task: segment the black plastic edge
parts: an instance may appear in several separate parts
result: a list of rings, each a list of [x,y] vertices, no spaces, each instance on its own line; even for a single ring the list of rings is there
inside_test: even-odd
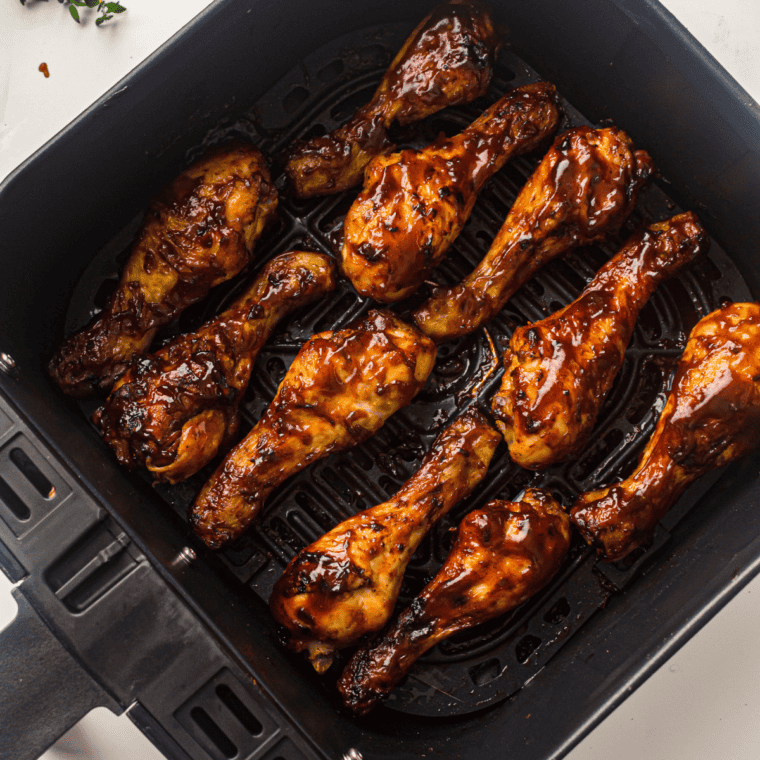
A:
[[[0,539],[0,569],[12,583],[17,583],[23,579],[26,575],[26,571],[22,565]]]

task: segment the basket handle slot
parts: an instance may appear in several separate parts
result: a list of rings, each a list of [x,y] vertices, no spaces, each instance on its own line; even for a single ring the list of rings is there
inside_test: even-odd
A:
[[[43,498],[48,499],[53,498],[56,493],[54,486],[50,481],[40,470],[22,448],[13,448],[10,452],[9,457],[13,463]]]

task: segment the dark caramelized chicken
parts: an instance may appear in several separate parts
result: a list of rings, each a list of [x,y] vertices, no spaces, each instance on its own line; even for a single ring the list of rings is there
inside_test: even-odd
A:
[[[397,301],[410,295],[441,260],[469,217],[482,185],[513,156],[532,149],[556,130],[560,119],[555,88],[546,82],[521,86],[500,99],[462,133],[451,138],[442,137],[424,150],[407,150],[375,158],[367,167],[362,191],[346,216],[344,224],[345,238],[342,250],[342,270],[360,294],[385,302]]]
[[[710,470],[723,466],[748,453],[760,443],[760,303],[737,303],[716,311],[699,321],[692,331],[674,377],[671,392],[652,436],[633,474],[619,484],[580,495],[570,515],[587,542],[595,545],[608,562],[619,560],[650,538],[656,525],[692,482]]]
[[[67,338],[49,364],[49,373],[67,394],[82,396],[100,390],[110,390],[116,378],[128,365],[133,355],[147,350],[159,326],[169,323],[187,307],[205,297],[211,288],[236,275],[250,260],[254,244],[277,207],[277,193],[261,153],[251,146],[238,145],[212,151],[181,174],[150,202],[145,218],[116,290],[105,309],[85,327]]]
[[[618,128],[597,129],[578,127],[560,135],[520,193],[484,259],[462,283],[454,287],[436,289],[432,297],[414,313],[415,320],[424,332],[437,342],[452,339],[468,333],[484,324],[497,314],[515,291],[549,260],[578,246],[590,243],[618,230],[635,206],[638,191],[654,169],[646,151],[634,151],[629,137]]]
[[[518,328],[511,337],[509,349],[504,356],[505,372],[500,391],[494,396],[492,405],[497,424],[508,445],[512,459],[522,467],[538,470],[579,455],[586,445],[603,402],[621,366],[639,312],[662,280],[672,275],[709,246],[709,239],[695,215],[689,212],[652,226],[629,239],[622,249],[604,266],[574,302],[539,322]]]
[[[274,616],[291,634],[290,646],[297,651],[306,650],[316,670],[322,673],[330,666],[335,650],[352,645],[366,634],[381,630],[392,614],[407,564],[431,526],[457,503],[470,494],[485,475],[491,459],[501,437],[479,412],[473,410],[465,413],[438,436],[419,469],[392,499],[355,515],[340,524],[298,554],[275,585],[269,604]]]
[[[365,167],[370,160],[390,147],[387,130],[394,121],[405,124],[422,119],[448,106],[466,103],[486,93],[499,43],[487,11],[479,4],[470,0],[454,0],[435,8],[412,33],[389,67],[371,101],[357,112],[346,124],[327,135],[313,138],[295,147],[285,169],[296,195],[303,198],[340,192],[359,184]]]
[[[238,406],[247,387],[257,355],[280,319],[295,309],[333,290],[335,286],[335,267],[332,259],[320,253],[291,252],[276,257],[263,268],[250,288],[225,311],[193,333],[181,335],[154,353],[136,358],[130,367],[117,381],[106,403],[95,413],[93,420],[121,463],[129,467],[145,466],[160,480],[176,483],[195,473],[233,439],[239,423]]]
[[[286,479],[314,461],[362,442],[374,434],[395,411],[409,404],[424,384],[434,365],[436,352],[432,341],[390,313],[372,311],[357,324],[346,329],[317,334],[304,344],[285,376],[272,403],[247,437],[230,452],[204,487],[191,511],[190,520],[197,534],[212,548],[217,548],[240,535],[258,514],[269,494]]]
[[[558,570],[568,550],[570,541],[570,520],[554,499],[540,490],[530,488],[519,502],[493,500],[483,508],[470,513],[461,524],[453,547],[440,571],[384,635],[356,652],[341,676],[338,687],[346,705],[359,714],[366,714],[380,698],[388,694],[420,656],[442,640],[458,632],[494,618],[516,607],[543,588]]]

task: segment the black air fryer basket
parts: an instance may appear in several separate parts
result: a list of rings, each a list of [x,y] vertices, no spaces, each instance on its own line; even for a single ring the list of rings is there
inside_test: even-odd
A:
[[[232,136],[249,138],[271,159],[278,178],[283,153],[295,140],[332,129],[368,100],[396,50],[432,4],[219,0],[38,153],[0,187],[0,240],[5,285],[0,313],[0,566],[17,585],[18,617],[0,636],[0,755],[23,759],[37,756],[90,709],[99,705],[127,714],[169,758],[263,760],[412,758],[428,752],[442,758],[512,757],[527,760],[562,756],[760,570],[760,490],[757,455],[707,477],[692,487],[657,529],[653,543],[619,564],[601,564],[577,537],[562,569],[550,586],[515,612],[446,641],[423,658],[385,704],[367,718],[355,719],[341,707],[334,687],[336,667],[323,678],[284,647],[266,605],[273,584],[294,554],[344,517],[388,498],[416,468],[435,436],[453,417],[472,404],[485,405],[499,383],[489,344],[502,351],[516,325],[542,318],[573,299],[633,228],[694,208],[714,240],[710,252],[659,289],[640,316],[624,366],[603,409],[590,446],[578,460],[535,474],[515,466],[501,445],[484,484],[433,530],[410,563],[400,603],[418,592],[448,553],[455,525],[466,512],[497,496],[514,497],[526,486],[547,487],[568,507],[578,493],[629,473],[653,429],[689,331],[700,317],[728,302],[759,298],[760,121],[757,107],[659,4],[634,0],[491,2],[506,39],[488,96],[394,132],[397,144],[420,147],[441,133],[458,133],[504,91],[545,78],[559,87],[568,126],[614,122],[652,155],[663,177],[641,195],[636,213],[618,238],[553,262],[523,287],[485,330],[441,347],[436,369],[419,397],[362,447],[317,463],[275,492],[254,531],[218,554],[207,551],[189,531],[185,512],[213,466],[181,485],[152,487],[148,478],[121,470],[88,421],[96,403],[66,400],[43,369],[59,340],[101,308],[114,284],[148,196],[209,146]],[[373,305],[343,282],[330,298],[294,314],[268,343],[259,358],[243,412],[248,428],[259,418],[303,341],[316,331],[347,325]],[[447,285],[462,278],[483,255],[542,151],[515,159],[484,188],[471,219],[434,279]],[[293,248],[334,252],[353,193],[300,202],[281,192],[279,213],[257,248],[258,262]],[[246,272],[182,315],[161,337],[194,328],[234,298],[251,274]],[[79,198],[102,199],[95,219],[77,213]]]

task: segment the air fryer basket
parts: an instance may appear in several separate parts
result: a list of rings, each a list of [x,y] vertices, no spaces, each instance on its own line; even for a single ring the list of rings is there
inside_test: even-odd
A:
[[[288,752],[317,752],[329,758],[354,746],[367,757],[406,757],[437,746],[445,757],[469,757],[519,736],[521,758],[563,753],[646,672],[641,653],[664,658],[668,642],[711,614],[728,591],[750,577],[760,554],[737,496],[758,502],[751,462],[734,466],[721,480],[724,499],[711,492],[717,472],[691,489],[658,529],[651,547],[616,565],[601,564],[577,537],[564,567],[546,590],[511,614],[453,638],[429,652],[375,715],[356,721],[340,708],[334,689],[337,667],[320,680],[300,658],[281,649],[265,605],[274,582],[295,553],[341,519],[392,495],[417,466],[438,431],[471,403],[485,408],[502,375],[489,346],[502,350],[515,326],[541,318],[573,299],[633,228],[677,214],[680,204],[696,209],[715,238],[709,254],[660,287],[641,315],[623,368],[605,404],[589,448],[579,459],[536,474],[514,466],[501,445],[484,484],[435,528],[411,561],[400,605],[420,590],[444,559],[461,516],[497,496],[513,498],[526,486],[547,487],[568,507],[578,493],[628,473],[649,436],[664,402],[672,370],[695,321],[725,302],[751,299],[755,279],[746,258],[747,241],[725,233],[726,210],[703,201],[694,154],[684,157],[693,129],[668,136],[662,122],[641,128],[641,115],[599,106],[550,55],[553,34],[560,37],[568,55],[581,40],[560,4],[544,2],[527,9],[503,8],[514,45],[502,51],[488,97],[396,131],[397,144],[421,147],[442,132],[454,135],[508,89],[546,77],[558,83],[568,126],[602,122],[610,116],[654,155],[666,178],[642,193],[637,211],[619,237],[551,263],[520,290],[488,328],[441,348],[436,369],[420,396],[363,446],[314,465],[276,491],[254,531],[213,557],[188,533],[185,512],[213,466],[181,485],[150,487],[148,478],[121,473],[87,421],[96,402],[65,402],[41,372],[59,328],[37,335],[16,376],[35,376],[27,389],[7,379],[3,386],[23,416],[0,436],[0,479],[4,454],[14,469],[0,498],[13,511],[13,493],[51,493],[31,470],[18,464],[19,435],[34,441],[28,455],[57,494],[47,512],[63,512],[69,491],[90,489],[116,520],[101,511],[59,547],[47,547],[52,561],[41,571],[37,607],[51,593],[66,610],[41,616],[80,656],[92,676],[124,708],[137,699],[133,717],[184,757],[289,757]],[[162,175],[169,176],[209,144],[243,134],[272,158],[279,187],[282,155],[295,139],[332,129],[366,101],[412,25],[390,10],[380,24],[356,16],[343,36],[327,30],[309,53],[287,59],[296,66],[245,100],[240,93],[213,107],[194,102],[185,135],[151,138]],[[210,666],[184,684],[177,668],[161,687],[125,690],[99,671],[104,664],[79,644],[64,614],[96,619],[98,606],[125,596],[124,590],[149,564],[161,575],[148,595],[181,599],[206,628],[190,625],[195,646],[215,651]],[[108,296],[137,225],[146,194],[142,187],[125,208],[107,210],[99,232],[82,241],[75,271],[64,276],[71,286],[53,300],[67,332],[83,324]],[[258,419],[303,341],[316,331],[344,326],[372,306],[343,282],[331,298],[296,314],[282,325],[261,355],[243,408],[247,427]],[[483,190],[470,222],[433,278],[447,284],[460,280],[482,256],[543,151],[511,161]],[[302,202],[282,192],[278,219],[258,245],[259,262],[283,251],[301,248],[333,253],[339,245],[342,219],[356,192]],[[635,3],[600,2],[573,11],[606,33],[594,39],[617,49],[609,55],[633,78],[633,51],[646,63],[638,74],[649,88],[655,83],[651,39],[638,31],[644,17],[658,34],[658,11]],[[165,72],[195,34],[248,24],[247,3],[228,1],[226,25],[221,10],[209,12],[163,57]],[[245,284],[246,276],[222,287],[164,331],[164,337],[195,327],[229,302]],[[2,562],[11,575],[33,574],[30,549],[25,546]],[[727,143],[726,160],[743,156],[736,138],[703,120],[704,130]],[[73,480],[44,469],[48,444],[71,469]],[[148,634],[154,652],[178,648],[164,630]],[[245,720],[229,704],[246,696],[254,703]],[[663,107],[656,91],[648,92],[650,113]],[[567,700],[578,688],[591,695],[570,706]],[[699,562],[706,547],[724,562]],[[684,38],[671,30],[670,56]],[[733,563],[734,579],[721,579],[726,561]],[[254,677],[256,689],[240,686],[245,672]],[[670,114],[671,129],[678,130],[683,116]],[[702,173],[717,160],[706,153]],[[674,83],[673,64],[661,77]],[[559,36],[561,22],[570,24],[566,38]],[[260,3],[263,18],[276,12]],[[221,699],[238,723],[218,707]],[[453,719],[461,736],[450,737]],[[138,635],[129,646],[144,647]],[[609,103],[622,96],[613,88]],[[594,79],[597,88],[609,74]]]
[[[288,482],[269,501],[254,530],[221,554],[231,573],[266,602],[274,584],[294,554],[351,514],[391,497],[417,468],[436,435],[471,403],[486,409],[504,371],[489,346],[506,347],[514,327],[546,316],[575,298],[632,230],[679,213],[675,203],[658,187],[643,191],[636,214],[617,238],[551,263],[519,291],[489,327],[440,348],[437,364],[425,388],[411,406],[400,411],[366,444],[319,462]],[[628,475],[648,439],[666,399],[671,372],[684,347],[686,337],[698,319],[729,301],[748,300],[749,291],[729,257],[713,242],[710,253],[659,289],[642,313],[622,371],[603,408],[588,450],[578,459],[535,474],[513,464],[502,445],[481,488],[438,523],[411,560],[399,603],[404,607],[437,571],[451,546],[454,530],[464,515],[494,498],[513,498],[528,486],[548,489],[568,508],[579,494]],[[668,540],[668,530],[660,526],[655,546],[612,568],[600,562],[576,535],[574,548],[555,582],[517,611],[444,642],[425,656],[385,704],[403,712],[440,718],[471,713],[511,695],[534,676],[616,589],[622,589]],[[391,59],[409,33],[406,23],[365,28],[328,43],[311,54],[244,114],[214,127],[204,143],[242,136],[253,140],[269,156],[280,157],[298,138],[334,129],[370,98]],[[278,385],[303,342],[316,332],[342,328],[374,306],[343,280],[335,293],[282,324],[259,358],[243,408],[246,433],[274,397]],[[448,286],[457,282],[477,264],[494,238],[516,196],[544,154],[541,150],[513,161],[488,184],[462,234],[432,278]],[[343,216],[356,196],[356,190],[320,199],[298,200],[288,194],[284,174],[275,183],[282,189],[277,222],[257,249],[258,262],[294,248],[338,253]],[[468,106],[449,109],[394,134],[396,144],[420,148],[432,142],[440,132],[453,136],[473,121],[489,104],[513,88],[542,78],[510,50],[501,53],[488,96]],[[67,332],[80,328],[106,299],[131,248],[119,252],[121,236],[93,260],[77,287],[67,320]],[[168,335],[197,328],[245,288],[249,278],[237,278],[164,332]],[[217,460],[188,481],[176,486],[158,485],[155,490],[184,519],[196,495],[217,465]],[[561,130],[588,122],[566,101]],[[672,526],[696,499],[689,493],[665,522]],[[342,660],[323,679],[328,691],[333,688]],[[304,67],[309,86],[292,86]],[[88,419],[98,401],[89,401],[81,406]],[[397,307],[403,315],[409,312],[409,303]]]

